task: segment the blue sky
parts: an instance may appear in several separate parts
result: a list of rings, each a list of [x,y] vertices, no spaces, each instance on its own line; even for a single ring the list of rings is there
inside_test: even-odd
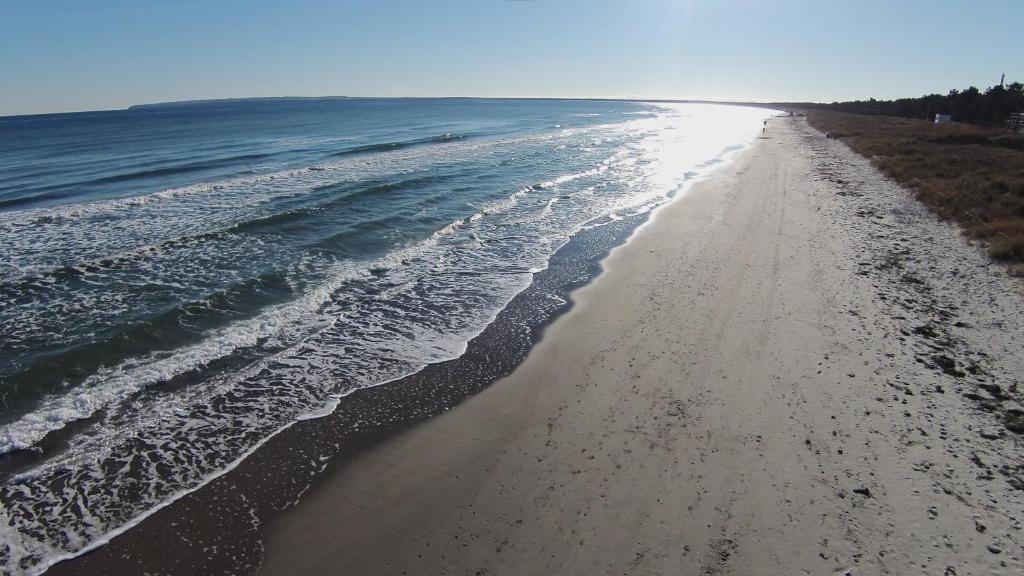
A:
[[[295,0],[288,2],[221,0],[166,2],[99,0],[88,1],[0,0],[0,115],[119,108],[137,103],[204,98],[293,95],[614,97],[829,101],[855,98],[912,96],[972,85],[990,87],[1004,71],[1009,79],[1024,80],[1024,0],[979,2],[839,0],[718,1],[696,0]]]

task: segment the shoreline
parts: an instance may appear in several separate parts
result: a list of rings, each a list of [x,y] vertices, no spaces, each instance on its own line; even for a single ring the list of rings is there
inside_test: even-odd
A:
[[[599,279],[573,293],[573,309],[554,323],[517,371],[443,415],[396,435],[327,474],[297,506],[268,527],[261,576],[332,572],[377,574],[686,573],[727,574],[1012,573],[1022,568],[1023,441],[1003,418],[1021,404],[1018,383],[1024,360],[1017,343],[1024,334],[1021,286],[875,170],[862,158],[797,121],[774,120],[768,135],[730,167],[711,176],[682,201],[663,206],[627,243],[613,250]]]
[[[279,436],[286,434],[295,426],[317,426],[318,421],[336,420],[333,424],[324,425],[331,430],[314,430],[313,435],[325,435],[329,440],[334,433],[364,437],[366,432],[357,431],[361,422],[337,422],[353,415],[359,420],[373,409],[344,406],[345,410],[338,410],[348,398],[391,386],[412,383],[421,385],[437,378],[433,373],[452,369],[456,373],[466,370],[464,363],[480,353],[478,348],[494,348],[496,339],[501,339],[493,333],[509,332],[511,320],[501,318],[509,314],[509,309],[530,308],[529,300],[536,304],[538,299],[553,298],[558,302],[532,320],[525,342],[515,342],[522,347],[499,362],[497,375],[486,374],[472,379],[466,385],[442,387],[438,398],[424,398],[428,405],[422,413],[403,415],[398,407],[394,420],[397,426],[414,426],[421,420],[437,416],[496,381],[513,369],[539,340],[545,328],[570,308],[569,293],[577,287],[593,280],[600,272],[600,263],[610,250],[628,239],[649,214],[649,210],[644,212],[585,228],[574,234],[551,258],[549,262],[563,262],[536,272],[535,279],[494,316],[489,324],[468,342],[465,351],[458,357],[428,365],[413,372],[369,387],[356,389],[336,398],[332,404],[310,412],[279,429],[244,452],[227,467],[207,477],[201,484],[180,493],[76,552],[62,556],[44,569],[44,573],[57,573],[66,568],[77,574],[76,559],[88,557],[143,524],[151,524],[156,533],[162,533],[178,524],[177,520],[162,519],[150,521],[151,517],[168,508],[177,506],[180,500],[193,498],[202,501],[206,497],[202,493],[210,485],[233,473],[271,442],[290,444],[293,439],[278,440]],[[287,494],[273,494],[275,509]],[[245,543],[252,549],[260,549],[260,544],[258,539]],[[193,512],[170,512],[173,519],[183,515],[191,517]],[[373,400],[360,398],[359,406],[372,406]],[[372,430],[369,435],[393,432],[382,425],[383,430]],[[339,454],[318,457],[321,461],[343,456]],[[252,519],[256,527],[263,521],[252,512]],[[148,547],[152,536],[143,536],[142,545]],[[307,486],[298,491],[295,502],[307,491]],[[589,243],[577,236],[589,232]],[[104,569],[109,569],[108,560],[100,559]],[[413,392],[398,391],[398,399]],[[333,448],[353,439],[346,437]],[[482,337],[487,339],[483,345],[476,341]],[[579,276],[571,281],[565,279],[574,275]],[[589,249],[582,247],[581,243],[590,244]],[[334,426],[346,429],[338,433]],[[308,474],[314,476],[325,468]],[[211,557],[206,560],[226,560]],[[401,402],[392,401],[394,407]],[[686,181],[681,187],[692,184]]]
[[[316,573],[326,568],[349,567],[355,573],[471,572],[471,566],[504,574],[559,569],[571,573],[610,571],[613,567],[653,573],[662,571],[656,567],[744,572],[743,566],[769,565],[772,560],[746,551],[758,549],[747,540],[756,535],[770,541],[776,534],[752,530],[750,508],[729,500],[730,474],[758,475],[741,470],[746,441],[732,437],[744,425],[730,410],[749,417],[754,407],[738,390],[715,399],[713,386],[697,396],[665,400],[658,395],[679,393],[666,382],[673,374],[710,382],[724,368],[712,364],[696,368],[669,358],[680,350],[688,350],[703,334],[694,328],[702,318],[692,307],[715,294],[698,281],[709,272],[728,270],[728,262],[697,261],[702,249],[721,249],[721,239],[737,241],[735,229],[741,221],[729,222],[737,199],[752,198],[749,184],[761,182],[777,193],[780,174],[766,171],[763,155],[785,138],[790,153],[779,162],[786,170],[807,169],[806,149],[794,149],[800,138],[813,139],[814,133],[792,122],[773,120],[768,136],[677,198],[656,209],[639,228],[628,233],[629,242],[617,245],[597,266],[605,269],[600,277],[572,294],[572,310],[537,330],[544,332],[511,376],[463,394],[469,400],[453,402],[422,381],[358,391],[326,418],[294,424],[234,470],[151,516],[97,551],[54,565],[47,573],[136,573],[145,567],[170,573]],[[635,350],[659,368],[651,381],[660,388],[637,393],[646,409],[633,413],[636,428],[611,434],[600,418],[595,422],[595,406],[614,416],[617,391],[610,380],[601,386],[581,386],[580,377],[587,363],[557,369],[565,350],[582,358],[594,350],[595,336],[572,328],[580,323],[596,322],[594,298],[624,295],[616,305],[636,304],[636,294],[653,294],[660,278],[661,285],[686,288],[670,293],[662,290],[656,307],[653,300],[603,319],[599,329],[621,336],[665,328],[666,323],[688,325],[687,338],[675,335],[677,349],[658,349],[644,339]],[[576,540],[569,541],[558,518],[567,516],[550,505],[548,480],[568,505],[582,504],[584,511],[593,510],[586,502],[622,498],[641,486],[658,490],[664,478],[641,474],[611,490],[600,482],[573,485],[574,478],[589,478],[590,456],[601,455],[597,473],[607,480],[624,473],[615,471],[651,468],[690,457],[688,470],[674,469],[673,481],[696,492],[715,492],[699,501],[729,503],[734,517],[747,515],[746,529],[733,534],[724,528],[716,506],[689,504],[697,510],[680,508],[684,499],[672,503],[671,516],[660,515],[660,522],[686,519],[689,542],[672,554],[626,547],[625,532],[608,534],[624,517],[648,542],[680,535],[681,526],[666,530],[663,523],[650,533],[649,520],[636,514],[653,510],[646,502],[617,502],[601,525],[586,524],[592,530],[576,551]],[[862,487],[870,493],[845,521],[888,494],[866,478],[862,485],[822,494],[815,478],[794,475],[791,481],[827,502],[832,512],[842,504],[853,504]],[[971,562],[992,558],[1019,566],[1019,539],[1007,518],[1020,511],[1020,496],[999,508],[1004,521],[985,518],[988,536],[1001,529],[1002,554],[971,554]],[[1000,472],[997,460],[1014,461],[1007,451],[1020,444],[1018,437],[1002,434],[985,446],[998,442],[1002,448],[983,452],[986,468]],[[833,570],[851,544],[833,545],[840,553],[824,552],[828,558],[799,557],[802,566]],[[706,437],[692,434],[707,410],[731,421],[731,425],[708,428]],[[606,364],[600,371],[606,378],[623,371],[639,371],[635,356]],[[764,296],[756,290],[764,287],[758,274],[747,276],[756,286],[729,284],[735,298]],[[680,264],[689,257],[689,276],[680,275],[680,269],[660,270],[644,249]],[[546,501],[537,518],[517,524],[497,521]],[[537,564],[547,559],[535,552],[556,543],[575,545],[555,554],[560,565]],[[616,469],[603,457],[612,445],[637,444],[628,448],[633,456],[621,456]],[[816,182],[815,195],[831,194],[831,202],[851,201],[834,195],[841,185]],[[729,326],[760,326],[760,331],[778,319],[722,325],[721,333],[739,338]],[[1004,374],[1021,365],[1020,353],[1011,353],[1008,366],[988,366],[989,372]],[[737,386],[745,379],[758,379],[755,370],[740,356],[731,355],[754,372],[739,379],[721,378]],[[851,220],[823,225],[842,239]],[[557,415],[541,399],[554,395],[565,405]],[[961,435],[971,430],[972,418],[954,418]],[[786,448],[798,455],[811,449],[801,440]],[[815,541],[816,532],[798,532],[802,546]],[[964,452],[953,464],[979,466]],[[777,244],[778,238],[747,237],[753,243]],[[478,537],[465,547],[453,538],[472,534]],[[780,322],[785,329],[799,328],[806,319]],[[600,550],[611,549],[604,566],[596,563]],[[691,296],[690,308],[681,309],[675,299]],[[578,412],[586,418],[566,421],[564,414]],[[853,261],[837,260],[852,275]],[[968,503],[974,496],[949,488]],[[689,350],[695,360],[710,349]],[[774,486],[758,486],[764,494],[773,495]],[[786,285],[799,291],[809,287],[791,282]],[[860,372],[852,357],[841,360]],[[840,420],[841,425],[859,429],[855,422]],[[828,420],[818,422],[823,429],[837,424]],[[879,556],[863,561],[883,566]],[[786,354],[796,356],[791,344],[783,347]],[[1013,479],[1005,474],[993,477],[998,482]],[[932,369],[929,377],[950,378]],[[897,424],[897,411],[884,424]],[[724,434],[722,445],[707,445]],[[555,439],[555,449],[539,441]],[[779,457],[778,449],[759,454]],[[790,177],[788,184],[811,178]],[[849,457],[829,464],[850,464]],[[946,529],[961,528],[958,524],[942,524]],[[648,373],[641,374],[640,383],[648,383]],[[801,243],[790,244],[799,256]],[[882,387],[877,372],[872,384]],[[863,171],[867,162],[849,169]],[[576,452],[577,441],[588,451]],[[1024,321],[1010,326],[1019,332]],[[852,343],[862,336],[851,331]],[[963,405],[946,409],[963,412]],[[665,221],[675,223],[667,233]]]
[[[570,293],[602,274],[602,263],[611,250],[626,243],[656,210],[679,199],[688,189],[709,175],[704,171],[683,181],[662,204],[638,213],[587,226],[573,234],[549,259],[548,267],[535,273],[532,283],[515,296],[478,335],[471,339],[460,357],[426,366],[412,374],[342,396],[331,410],[293,422],[254,446],[232,464],[196,487],[187,490],[76,553],[68,555],[44,569],[46,574],[131,573],[155,566],[177,573],[237,572],[257,565],[262,552],[261,526],[298,502],[329,466],[344,466],[347,459],[363,452],[392,436],[441,414],[483,390],[516,368],[541,338],[547,327],[572,307]],[[729,164],[743,149],[728,149],[718,156],[710,174]],[[276,469],[282,462],[286,473]]]

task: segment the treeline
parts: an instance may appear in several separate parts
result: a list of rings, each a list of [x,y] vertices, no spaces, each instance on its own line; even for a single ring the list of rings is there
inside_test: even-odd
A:
[[[1003,126],[1012,113],[1024,112],[1024,85],[1020,81],[1009,84],[993,86],[983,92],[973,86],[964,90],[952,90],[946,95],[933,94],[915,98],[904,98],[893,100],[878,100],[874,99],[811,105],[807,107],[859,114],[895,116],[908,118],[933,119],[935,114],[951,114],[954,121],[989,126]]]

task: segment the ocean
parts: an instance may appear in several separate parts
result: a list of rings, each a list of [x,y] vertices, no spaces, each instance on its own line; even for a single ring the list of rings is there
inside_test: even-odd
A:
[[[394,381],[436,363],[456,359],[575,237],[610,226],[634,226],[756,137],[768,110],[712,105],[570,100],[426,99],[269,99],[154,105],[119,111],[0,118],[0,565],[3,573],[38,573],[55,561],[82,552],[234,466],[262,442],[297,421],[323,416],[354,391]],[[623,234],[607,234],[604,243],[622,242]],[[568,299],[551,293],[563,308]]]

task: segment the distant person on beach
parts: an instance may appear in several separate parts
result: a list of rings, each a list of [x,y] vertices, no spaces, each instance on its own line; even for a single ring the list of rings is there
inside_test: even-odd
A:
[[[767,121],[766,119],[763,121],[763,125],[762,134],[766,134],[767,125]]]

